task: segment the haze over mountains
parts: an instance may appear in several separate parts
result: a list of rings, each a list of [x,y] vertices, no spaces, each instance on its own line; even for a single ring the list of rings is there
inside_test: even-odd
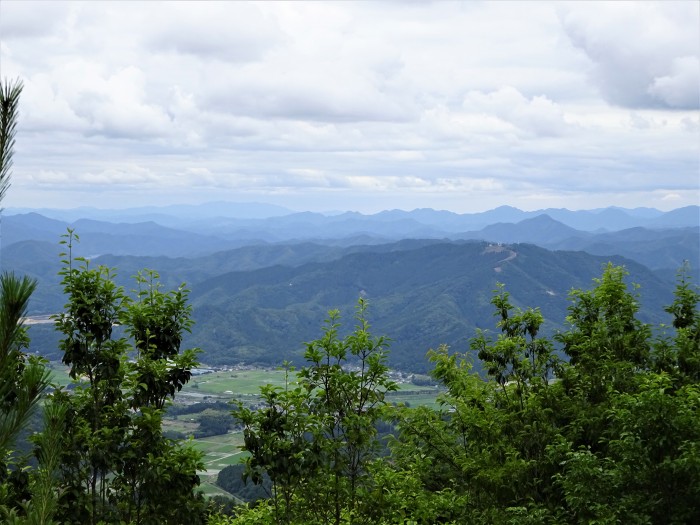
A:
[[[651,322],[664,322],[659,313],[670,302],[676,271],[687,260],[696,279],[700,262],[700,207],[692,206],[667,212],[644,208],[632,210],[613,208],[585,211],[552,209],[529,213],[506,206],[482,213],[462,214],[424,209],[409,212],[396,210],[367,215],[350,212],[333,214],[295,213],[276,206],[214,203],[208,205],[120,210],[7,210],[2,223],[2,268],[36,277],[40,282],[31,304],[32,316],[59,312],[65,300],[60,293],[58,241],[70,226],[81,236],[75,253],[117,269],[120,283],[131,289],[130,277],[143,268],[157,269],[167,287],[188,283],[196,324],[188,342],[203,348],[203,362],[221,364],[241,361],[273,364],[300,357],[304,342],[317,337],[328,309],[339,308],[349,330],[354,306],[360,295],[370,300],[370,319],[376,332],[392,338],[391,365],[425,371],[425,351],[444,342],[463,352],[476,328],[495,328],[489,301],[497,282],[504,282],[517,306],[541,306],[551,332],[560,327],[566,314],[567,294],[574,286],[587,288],[609,260],[628,267],[631,281],[641,284],[642,316]],[[49,325],[32,326],[33,348],[56,359],[56,338]]]
[[[389,221],[401,219],[410,219],[423,224],[437,226],[448,231],[457,231],[467,229],[479,229],[491,224],[502,222],[516,222],[541,215],[547,215],[573,228],[590,231],[598,229],[616,230],[637,226],[653,227],[695,225],[699,222],[698,206],[689,206],[666,212],[651,208],[628,209],[616,207],[573,211],[560,208],[552,208],[535,211],[523,211],[510,206],[503,206],[484,212],[460,214],[448,211],[426,208],[409,211],[399,210],[387,210],[370,216],[351,211],[319,213],[307,212],[298,212],[279,206],[261,203],[238,203],[221,201],[195,205],[174,205],[159,207],[154,206],[122,209],[101,209],[90,207],[66,209],[47,209],[9,208],[5,210],[5,215],[17,215],[29,213],[36,213],[49,218],[70,222],[80,219],[90,219],[111,222],[154,222],[165,225],[182,227],[217,218],[264,220],[290,216],[315,217],[319,220],[331,217],[336,219],[359,218],[370,221]]]
[[[571,238],[589,241],[596,235],[640,227],[635,237],[645,236],[644,230],[661,230],[700,227],[700,206],[690,206],[666,212],[648,208],[633,209],[609,208],[586,211],[551,209],[527,212],[506,206],[482,213],[464,214],[428,209],[384,211],[373,215],[365,215],[355,212],[324,214],[308,212],[295,213],[277,206],[233,203],[212,203],[198,206],[191,205],[113,210],[82,208],[68,210],[40,210],[10,209],[6,211],[3,227],[3,242],[5,246],[21,240],[54,240],[71,226],[81,233],[83,244],[93,246],[96,253],[190,256],[257,242],[283,242],[307,240],[332,241],[336,243],[379,242],[413,238],[478,239],[505,242],[557,243]]]

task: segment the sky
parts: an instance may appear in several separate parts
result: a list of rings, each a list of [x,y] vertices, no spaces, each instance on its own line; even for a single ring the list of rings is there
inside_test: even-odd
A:
[[[0,78],[23,80],[12,183],[2,207],[65,208],[80,206],[119,208],[219,201],[272,203],[296,210],[377,212],[386,209],[434,208],[469,214],[508,204],[524,210],[551,208],[653,207],[664,211],[700,203],[700,2],[471,2],[388,1],[384,2],[45,2],[4,0],[0,1]]]

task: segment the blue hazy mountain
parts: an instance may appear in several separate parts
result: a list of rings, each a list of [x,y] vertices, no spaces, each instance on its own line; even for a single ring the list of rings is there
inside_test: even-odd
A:
[[[2,245],[6,247],[16,242],[30,240],[56,242],[69,226],[80,235],[82,248],[88,256],[103,254],[195,257],[247,245],[312,242],[337,246],[381,244],[404,239],[471,239],[498,242],[528,242],[552,249],[584,250],[597,255],[621,254],[655,269],[675,270],[686,259],[696,268],[700,265],[699,249],[700,207],[691,206],[667,212],[644,208],[633,210],[610,208],[588,211],[549,210],[545,212],[525,212],[505,206],[480,214],[462,214],[424,209],[410,211],[393,210],[371,215],[350,212],[329,216],[318,213],[304,212],[264,218],[245,218],[216,215],[203,219],[196,214],[221,212],[227,205],[214,203],[209,209],[195,206],[160,208],[183,214],[175,219],[181,223],[181,227],[167,226],[154,220],[143,222],[113,222],[84,218],[69,222],[46,217],[37,213],[6,215],[3,220]],[[283,212],[280,208],[249,208],[246,213]],[[185,210],[197,211],[187,216]]]

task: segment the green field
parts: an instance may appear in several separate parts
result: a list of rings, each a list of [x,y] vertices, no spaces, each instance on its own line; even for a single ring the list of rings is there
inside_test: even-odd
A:
[[[203,375],[193,376],[189,383],[185,386],[175,402],[182,402],[187,395],[205,398],[220,398],[224,400],[228,400],[259,395],[261,386],[268,384],[284,388],[285,380],[285,371],[278,369],[246,369],[240,370],[219,371]],[[433,403],[438,391],[435,387],[425,386],[419,386],[404,382],[398,384],[399,391],[387,394],[391,402],[401,402],[408,401],[412,405]],[[49,366],[52,381],[58,385],[65,386],[71,382],[67,367],[61,363],[51,362]],[[290,374],[290,383],[294,382],[294,376]]]
[[[243,436],[238,432],[222,435],[193,440],[193,445],[195,449],[202,451],[205,455],[203,460],[206,471],[199,473],[201,481],[201,489],[206,496],[223,495],[229,497],[236,497],[215,485],[218,474],[225,467],[238,463],[245,457],[244,453],[240,450]]]
[[[268,369],[251,369],[247,370],[221,371],[193,377],[183,391],[195,391],[202,394],[225,395],[258,394],[261,386],[269,383],[281,387],[285,384],[285,374],[284,370]],[[225,394],[229,391],[233,394]]]
[[[231,399],[235,397],[254,395],[259,395],[261,386],[268,384],[284,388],[285,380],[285,371],[276,369],[252,369],[250,370],[220,371],[194,377],[182,391],[186,394],[195,393],[202,396],[207,395]],[[433,402],[438,392],[435,387],[427,386],[419,386],[409,383],[403,382],[398,384],[400,391],[389,393],[389,397],[394,401],[393,397],[410,400],[412,396],[406,392],[417,393],[415,401],[418,404],[425,404],[419,402],[419,398],[423,401]],[[290,374],[290,384],[295,382],[294,376]]]
[[[50,370],[52,383],[53,383],[59,386],[64,386],[68,385],[72,381],[68,374],[68,367],[59,362],[52,362],[47,366]]]
[[[222,469],[233,464],[239,463],[245,454],[240,450],[243,440],[242,433],[236,432],[222,435],[193,440],[193,447],[205,453],[204,462],[208,477],[217,474]]]

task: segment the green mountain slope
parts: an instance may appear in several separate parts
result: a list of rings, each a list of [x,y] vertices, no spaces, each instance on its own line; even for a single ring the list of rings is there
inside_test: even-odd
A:
[[[171,288],[185,281],[192,292],[195,325],[187,343],[203,348],[202,360],[211,364],[245,362],[277,365],[286,359],[299,361],[303,351],[303,342],[317,338],[329,309],[340,309],[346,331],[352,327],[354,306],[361,295],[370,302],[370,317],[375,333],[391,337],[391,365],[422,372],[427,366],[425,352],[443,343],[464,352],[476,328],[495,329],[490,299],[498,281],[505,283],[515,304],[524,307],[532,305],[540,306],[547,320],[546,330],[557,330],[566,315],[568,291],[574,287],[588,288],[609,259],[629,267],[631,280],[640,284],[643,311],[661,312],[670,301],[671,284],[658,278],[644,266],[618,257],[595,256],[582,252],[549,251],[529,244],[500,245],[479,241],[450,242],[409,240],[384,245],[342,247],[313,244],[251,246],[194,259],[157,257],[113,256],[97,258],[93,263],[117,268],[120,283],[128,289],[134,288],[132,277],[139,269],[152,268],[160,271],[165,286]],[[32,301],[31,315],[59,312],[65,302],[58,283],[58,245],[49,243],[27,242],[8,246],[3,252],[4,267],[39,278],[39,285]],[[32,349],[57,359],[57,339],[50,324],[31,326]],[[649,321],[659,322],[667,320],[648,317]]]
[[[548,321],[547,329],[552,332],[565,317],[568,291],[574,287],[588,288],[610,258],[592,256],[581,252],[552,252],[530,245],[499,246],[481,242],[436,244],[400,251],[354,253],[327,263],[311,263],[294,268],[278,266],[247,272],[232,272],[205,281],[193,287],[192,299],[196,324],[191,341],[206,350],[203,360],[214,364],[241,361],[278,364],[286,359],[298,361],[303,353],[303,342],[318,337],[322,321],[328,309],[338,309],[345,320],[344,329],[351,329],[354,305],[359,297],[365,297],[370,303],[370,318],[376,334],[392,338],[390,362],[394,367],[419,371],[426,369],[425,352],[445,342],[455,350],[466,351],[476,328],[494,328],[490,298],[498,282],[505,283],[515,304],[520,306],[539,305]],[[661,311],[661,306],[670,302],[670,287],[641,265],[613,257],[617,264],[625,263],[631,272],[631,280],[642,285],[641,299],[646,311]]]

